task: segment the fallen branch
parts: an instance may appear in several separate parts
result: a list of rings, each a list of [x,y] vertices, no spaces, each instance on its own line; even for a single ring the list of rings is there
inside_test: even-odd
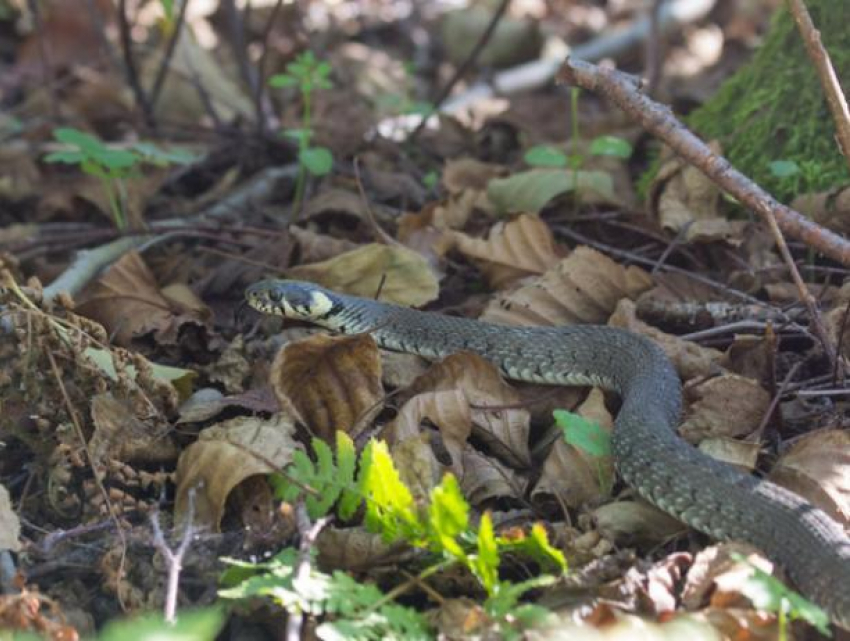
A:
[[[601,93],[641,124],[645,129],[659,138],[684,159],[699,169],[721,188],[761,216],[771,230],[778,249],[790,272],[801,298],[809,313],[813,332],[818,338],[831,362],[835,362],[836,352],[828,336],[815,300],[803,281],[784,239],[783,231],[845,265],[850,265],[850,243],[840,236],[812,222],[796,211],[780,203],[764,190],[732,166],[727,159],[715,153],[697,136],[676,119],[668,107],[652,100],[640,91],[639,83],[632,78],[615,70],[597,66],[583,61],[566,59],[559,73],[559,79]]]

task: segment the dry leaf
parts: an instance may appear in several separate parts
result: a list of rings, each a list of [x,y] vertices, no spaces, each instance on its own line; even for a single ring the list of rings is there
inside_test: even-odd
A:
[[[720,215],[721,190],[703,172],[675,155],[663,163],[650,187],[649,194],[650,207],[662,227],[677,233],[686,228],[703,225],[713,225],[713,234],[725,234],[722,230],[724,224],[728,226],[727,232],[734,237],[733,229],[738,227]],[[719,145],[715,141],[709,145],[715,153],[720,153]]]
[[[472,431],[472,413],[469,400],[464,391],[460,389],[451,389],[417,394],[405,403],[390,426],[388,436],[393,442],[400,443],[417,438],[420,433],[420,424],[427,419],[439,429],[443,442],[451,457],[453,467],[458,475],[462,452]]]
[[[612,457],[595,456],[568,443],[563,436],[557,427],[558,436],[544,463],[541,476],[532,493],[532,500],[537,502],[546,497],[557,496],[560,503],[569,507],[576,507],[602,499],[610,492],[614,471]],[[593,389],[576,413],[599,424],[609,435],[613,427],[613,419],[605,406],[603,393],[597,389]]]
[[[439,292],[437,280],[426,259],[412,251],[399,246],[369,244],[322,262],[294,267],[287,272],[288,277],[312,281],[333,290],[372,299],[379,294],[382,301],[411,306],[421,306],[436,299]]]
[[[293,452],[301,447],[293,440],[295,428],[293,422],[282,413],[268,420],[241,417],[220,423],[201,432],[198,440],[183,451],[178,462],[176,476],[177,491],[175,505],[175,522],[182,523],[186,519],[190,490],[195,489],[193,523],[199,527],[218,531],[228,496],[239,483],[254,475],[264,475],[282,468],[291,462]]]
[[[335,337],[319,334],[298,342],[286,344],[277,354],[272,364],[269,377],[274,393],[283,408],[292,408],[314,435],[328,442],[333,442],[335,432],[341,430],[354,436],[367,426],[382,408],[384,394],[381,382],[381,365],[380,354],[372,337],[366,334]]]
[[[78,312],[101,323],[113,337],[116,344],[127,347],[134,338],[153,332],[158,342],[176,341],[180,326],[189,323],[205,326],[211,318],[211,312],[196,299],[187,307],[174,305],[162,294],[151,271],[137,252],[133,251],[126,254],[109,268],[96,282],[86,289],[77,308]]]
[[[620,299],[627,297],[634,298],[652,285],[648,274],[640,268],[632,266],[625,268],[619,265],[606,256],[588,247],[577,247],[568,258],[562,260],[540,277],[532,282],[493,300],[482,315],[481,320],[501,324],[532,325],[562,325],[578,323],[602,323],[608,319]]]
[[[472,158],[466,158],[447,159],[442,171],[442,183],[448,193],[454,195],[466,193],[472,190],[485,193],[491,179],[504,176],[506,172],[504,166],[485,162]]]
[[[536,215],[522,214],[510,222],[498,224],[492,228],[486,240],[475,238],[459,232],[453,233],[456,249],[474,262],[482,272],[494,289],[499,289],[526,276],[541,274],[557,263],[560,257],[550,230],[546,224]]]
[[[459,478],[461,490],[472,507],[479,507],[486,502],[498,499],[508,498],[517,501],[522,500],[527,482],[526,478],[501,463],[493,457],[485,456],[475,450],[471,446],[467,446],[464,451],[461,462],[462,474]]]
[[[839,233],[846,234],[850,233],[850,188],[842,186],[829,191],[809,194],[803,194],[795,198],[790,205],[794,210],[802,213],[811,219],[816,223]]]
[[[734,559],[735,555],[740,555],[766,572],[771,574],[773,565],[754,547],[740,542],[728,542],[710,546],[697,553],[687,577],[682,596],[683,606],[694,611],[704,606],[713,598],[714,591],[720,589],[728,594],[717,599],[724,601],[724,606],[735,606],[729,600],[737,600],[737,606],[750,604],[740,595],[730,597],[729,593],[735,593],[743,580],[750,576],[751,570],[748,564]]]
[[[290,226],[289,232],[293,238],[297,240],[299,258],[302,263],[315,263],[329,259],[357,248],[357,244],[349,240],[337,238],[298,227]]]
[[[144,420],[138,418],[127,404],[107,392],[94,396],[91,400],[91,412],[94,429],[88,445],[93,467],[97,473],[102,474],[110,461],[119,461],[128,463],[137,462],[156,464],[170,462],[177,458],[177,447],[168,432],[168,425],[158,424],[152,419]]]
[[[842,430],[821,430],[806,435],[797,440],[791,449],[782,456],[771,471],[769,479],[804,497],[823,510],[846,528],[850,526],[850,434]]]
[[[709,379],[686,389],[686,397],[689,402],[685,419],[679,427],[679,434],[691,443],[697,443],[708,437],[737,437],[749,434],[756,430],[762,422],[770,404],[770,395],[754,380],[730,374]]]
[[[686,341],[676,336],[663,332],[640,321],[635,314],[635,302],[625,299],[620,301],[614,313],[609,320],[610,325],[629,330],[647,337],[655,342],[663,349],[667,356],[673,363],[680,376],[685,380],[698,377],[706,377],[719,372],[720,366],[724,359],[723,354],[715,349],[702,347],[692,342]]]
[[[484,442],[492,453],[514,467],[524,468],[530,465],[531,457],[528,447],[529,413],[519,406],[519,397],[515,390],[504,381],[496,368],[488,361],[473,353],[462,352],[446,358],[435,364],[421,377],[414,382],[409,391],[413,396],[429,392],[460,391],[470,406],[473,426],[476,436]],[[448,442],[458,442],[460,436],[459,427],[454,425],[451,436],[443,438]],[[464,416],[462,411],[453,415]]]
[[[597,530],[608,540],[620,545],[632,545],[639,544],[656,545],[669,540],[675,536],[686,532],[687,528],[678,520],[646,502],[640,500],[636,501],[619,501],[603,505],[592,511]]]
[[[13,508],[9,493],[7,489],[4,485],[0,485],[0,549],[15,552],[20,551],[20,523],[17,514]]]
[[[392,445],[391,454],[402,481],[410,490],[417,503],[425,506],[430,500],[431,491],[440,483],[443,473],[443,468],[436,459],[429,441],[429,435],[425,433],[420,433]]]
[[[706,437],[699,442],[698,449],[713,458],[737,467],[749,474],[756,466],[758,456],[761,450],[761,443],[743,441],[731,438],[721,437]]]
[[[322,529],[316,541],[319,566],[353,572],[359,572],[372,569],[381,564],[395,563],[404,561],[404,557],[412,556],[406,544],[389,544],[383,541],[381,535],[369,532],[363,527],[340,528],[327,527]]]

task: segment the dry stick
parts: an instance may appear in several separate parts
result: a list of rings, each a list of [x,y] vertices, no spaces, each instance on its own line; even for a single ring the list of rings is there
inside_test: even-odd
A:
[[[311,570],[311,551],[319,534],[328,522],[330,518],[324,517],[312,524],[303,501],[296,505],[295,512],[297,528],[301,537],[295,571],[294,581],[295,585],[306,584]],[[303,624],[303,612],[293,612],[289,614],[286,626],[285,637],[286,641],[300,641]]]
[[[645,74],[647,78],[647,94],[654,96],[661,78],[663,56],[662,51],[664,44],[660,28],[660,16],[663,0],[654,0],[649,11],[649,34],[645,44],[645,56],[644,65],[646,70]]]
[[[40,10],[39,3],[35,0],[28,0],[27,4],[35,27],[38,46],[39,57],[46,86],[51,99],[51,109],[54,119],[58,120],[60,115],[59,108],[60,103],[57,97],[54,74],[46,41],[46,36]]]
[[[486,45],[490,40],[510,4],[510,0],[503,0],[494,13],[487,27],[467,57],[456,70],[454,74],[434,101],[434,112],[439,111],[441,107],[456,85],[466,74],[478,58]],[[425,126],[429,119],[424,117],[410,136],[410,141],[414,141]]]
[[[259,80],[254,97],[255,116],[257,121],[257,130],[260,136],[264,135],[267,129],[267,120],[269,128],[273,129],[279,127],[280,123],[274,115],[269,103],[266,107],[265,78],[265,71],[269,48],[268,41],[274,24],[282,7],[283,0],[276,0],[263,31],[261,39],[261,54],[256,66],[256,72]],[[264,114],[264,108],[268,112]]]
[[[170,63],[176,50],[176,46],[181,35],[189,2],[189,0],[183,0],[169,40],[167,46],[166,50],[156,75],[150,98],[150,107],[153,112],[162,90],[163,85],[169,69]]]
[[[174,623],[176,619],[177,602],[179,582],[183,559],[196,532],[194,524],[194,505],[196,489],[191,487],[187,494],[187,507],[184,533],[178,548],[174,551],[168,546],[159,522],[159,511],[155,510],[150,515],[150,521],[154,537],[153,543],[166,560],[168,571],[166,594],[164,606],[164,618],[166,622]]]
[[[141,110],[148,126],[155,127],[155,122],[151,105],[140,81],[132,51],[132,42],[127,14],[127,0],[119,0],[118,7],[119,32],[122,52],[128,83],[134,95],[137,105]]]
[[[95,461],[88,443],[83,432],[77,413],[65,386],[52,352],[46,354],[50,363],[51,369],[77,436],[91,468],[94,481],[103,498],[109,514],[115,525],[121,544],[121,555],[118,568],[119,578],[124,576],[127,547],[126,537],[120,523],[117,511],[102,481],[101,477],[96,469]],[[119,591],[117,597],[122,608],[126,611],[127,607]]]
[[[783,236],[783,231],[845,265],[850,265],[850,243],[840,236],[812,222],[797,212],[777,201],[769,194],[737,170],[723,157],[712,152],[708,146],[674,117],[669,108],[646,97],[631,79],[620,73],[578,60],[567,59],[559,72],[559,79],[603,94],[636,120],[648,131],[661,139],[685,160],[694,165],[719,186],[743,204],[758,213],[765,220],[772,232],[781,256],[786,263],[803,302],[809,311],[812,327],[830,361],[834,362],[836,354],[825,328],[813,297],[800,276]]]
[[[815,27],[805,4],[803,0],[788,0],[789,8],[803,39],[808,54],[815,67],[836,127],[836,135],[839,145],[847,163],[850,169],[850,110],[829,56],[821,41],[820,33]]]

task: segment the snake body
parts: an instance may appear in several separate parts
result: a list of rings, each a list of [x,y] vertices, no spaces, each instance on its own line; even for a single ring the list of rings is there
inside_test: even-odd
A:
[[[756,546],[783,568],[802,593],[823,608],[837,625],[850,629],[850,542],[842,527],[822,511],[790,491],[708,457],[679,438],[675,431],[681,408],[680,380],[663,351],[649,340],[631,332],[606,326],[532,327],[505,326],[426,312],[337,293],[307,282],[268,280],[250,286],[246,292],[247,303],[259,311],[311,322],[344,334],[369,332],[383,348],[437,359],[467,349],[491,361],[509,379],[554,385],[595,385],[617,392],[623,401],[612,434],[612,449],[617,470],[625,482],[651,503],[697,530],[718,539],[743,541]]]

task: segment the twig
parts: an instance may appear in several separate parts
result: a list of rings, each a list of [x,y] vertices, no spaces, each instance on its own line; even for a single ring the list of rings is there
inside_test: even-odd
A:
[[[127,541],[119,520],[117,512],[106,489],[103,484],[101,475],[96,468],[96,464],[82,429],[77,413],[69,396],[52,352],[47,350],[46,354],[50,363],[51,369],[77,436],[91,468],[94,481],[103,498],[109,514],[115,525],[121,544],[121,556],[118,571],[119,577],[123,577],[127,550]],[[123,609],[127,609],[118,590],[117,595]]]
[[[258,132],[261,137],[265,134],[267,127],[274,128],[279,126],[269,105],[263,104],[267,101],[266,94],[265,71],[268,54],[269,45],[268,41],[273,27],[283,4],[283,0],[277,0],[270,14],[261,38],[261,54],[256,66],[258,81],[254,96],[256,124]],[[267,120],[272,121],[267,124]]]
[[[251,96],[256,95],[259,82],[249,61],[245,36],[245,28],[244,21],[234,0],[222,0],[222,5],[230,33],[230,42],[239,72]],[[246,5],[245,12],[250,8],[250,0]]]
[[[153,114],[163,87],[178,41],[181,36],[183,26],[187,10],[190,0],[183,0],[180,6],[178,15],[173,27],[173,31],[169,39],[166,50],[156,75],[150,98],[150,107]]]
[[[132,51],[132,42],[127,12],[127,0],[119,0],[118,9],[119,34],[127,79],[136,101],[137,105],[141,110],[146,123],[149,127],[155,127],[155,122],[151,105],[140,81]]]
[[[663,64],[663,57],[662,52],[664,43],[660,28],[660,16],[663,0],[653,0],[652,5],[649,11],[649,34],[645,46],[645,75],[647,79],[647,92],[650,96],[655,95],[661,76],[661,72]]]
[[[173,550],[168,546],[159,522],[159,510],[154,510],[150,515],[150,521],[154,537],[154,545],[160,552],[166,560],[168,571],[166,595],[164,606],[164,617],[167,622],[174,623],[176,619],[177,600],[180,574],[182,570],[182,563],[196,532],[194,524],[194,512],[195,488],[190,488],[187,494],[187,507],[183,537],[177,549]]]
[[[152,240],[163,237],[176,228],[213,219],[220,219],[239,214],[249,207],[253,202],[266,200],[272,196],[279,180],[294,177],[298,170],[298,165],[288,165],[283,167],[274,167],[263,172],[232,193],[225,199],[189,218],[179,218],[162,221],[152,224],[150,232],[130,237],[120,238],[92,250],[85,250],[78,252],[74,260],[68,268],[48,286],[44,288],[44,300],[54,299],[60,292],[65,291],[74,297],[93,278],[103,269],[117,260],[127,252]]]
[[[434,102],[434,110],[438,111],[459,81],[464,77],[477,60],[484,48],[491,39],[510,4],[511,0],[502,0],[500,4],[492,16],[488,25],[466,58],[456,69],[453,75],[440,92]],[[428,122],[428,118],[423,118],[410,137],[411,141],[415,140]]]
[[[789,8],[803,39],[809,57],[816,68],[825,97],[835,123],[837,140],[849,169],[850,167],[850,110],[829,56],[821,41],[820,32],[816,29],[806,6],[804,0],[788,0]]]
[[[50,106],[53,118],[58,120],[60,112],[55,84],[55,80],[49,52],[46,40],[46,35],[41,15],[40,4],[35,0],[28,0],[27,6],[32,16],[37,35],[38,49],[44,79],[50,99]]]
[[[778,202],[769,194],[738,171],[723,157],[713,153],[706,144],[674,117],[668,107],[654,101],[642,94],[628,76],[582,61],[569,58],[563,64],[560,74],[562,80],[602,93],[635,119],[648,131],[661,139],[684,159],[691,163],[728,193],[768,221],[773,217],[783,232],[844,265],[850,265],[850,243],[839,235],[812,222],[801,214]]]
[[[836,353],[822,320],[816,302],[801,277],[785,240],[783,232],[793,236],[845,265],[850,265],[850,244],[840,236],[812,222],[797,212],[777,201],[769,194],[738,171],[723,157],[712,152],[708,146],[676,119],[668,108],[652,100],[640,92],[635,83],[621,73],[578,60],[566,59],[559,78],[590,90],[601,92],[668,145],[683,158],[694,165],[719,186],[762,217],[772,232],[775,242],[808,311],[813,330],[831,363],[835,363]]]
[[[299,551],[293,581],[295,585],[304,584],[308,581],[311,568],[311,559],[313,547],[318,536],[329,520],[326,516],[312,524],[303,501],[297,504],[295,508],[296,523],[300,537]],[[286,641],[300,641],[303,624],[303,612],[290,612],[286,626],[285,637]]]

